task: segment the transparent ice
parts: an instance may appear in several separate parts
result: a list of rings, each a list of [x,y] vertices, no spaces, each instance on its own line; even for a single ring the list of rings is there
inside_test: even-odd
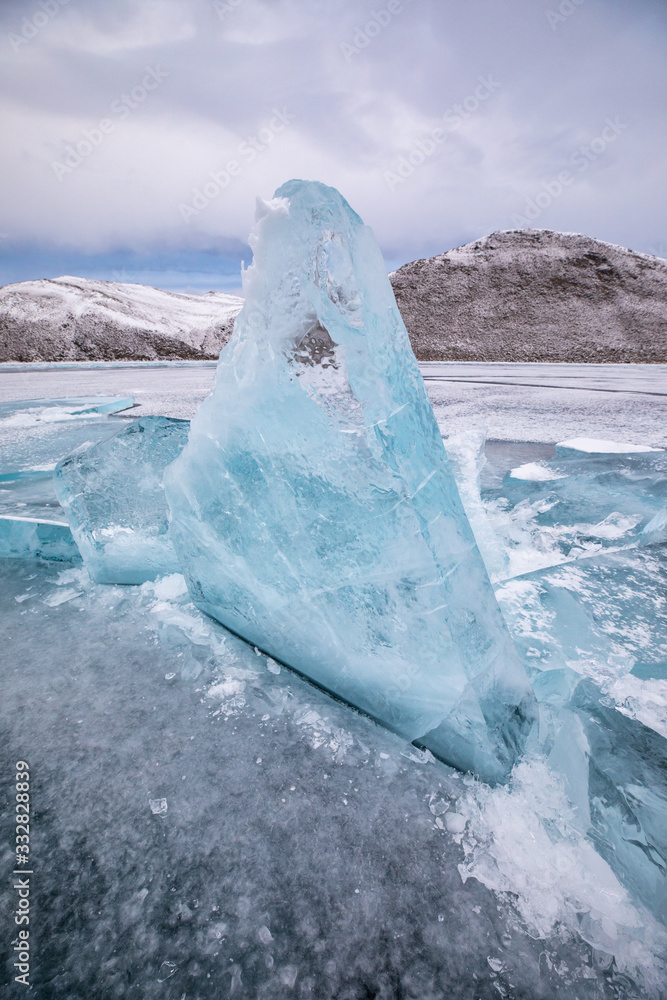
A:
[[[31,772],[40,779],[39,842],[43,950],[35,971],[35,995],[61,1000],[82,996],[125,999],[130,981],[148,998],[195,996],[208,1000],[230,995],[266,998],[288,996],[282,975],[295,977],[296,996],[479,999],[518,996],[546,1000],[663,1000],[665,935],[585,838],[555,772],[529,758],[518,765],[509,784],[492,787],[447,767],[283,669],[197,610],[178,574],[136,588],[92,584],[83,567],[63,570],[52,563],[3,559],[0,563],[0,622],[4,628],[0,755],[8,772],[29,748]],[[11,880],[0,885],[2,907],[16,906]],[[11,842],[11,815],[5,809],[0,822],[4,842]]]
[[[374,237],[334,188],[293,180],[279,189],[273,201],[259,203],[253,243],[254,263],[244,276],[246,303],[220,359],[214,392],[195,415],[186,448],[165,474],[173,541],[196,604],[243,638],[450,763],[495,782],[508,776],[533,720],[534,698],[501,616],[451,472],[438,428]]]
[[[77,563],[81,561],[79,552],[68,524],[52,520],[46,521],[34,518],[0,515],[0,556],[10,558],[37,558],[56,561]]]
[[[576,806],[581,826],[622,881],[663,921],[667,923],[667,661],[667,555],[663,546],[628,548],[531,573],[500,584],[497,594],[528,668],[540,705],[540,748],[564,780],[571,802]]]
[[[87,443],[94,443],[110,437],[120,428],[119,419],[105,412],[100,413],[92,405],[72,407],[63,406],[61,401],[40,400],[30,406],[4,404],[0,411],[0,483],[21,478],[30,478],[53,470],[57,462],[68,455],[74,449]],[[117,405],[124,408],[133,404],[131,398],[117,401]]]
[[[187,436],[188,422],[164,417],[144,417],[133,421],[110,439],[75,451],[58,465],[54,474],[57,494],[67,516],[75,539],[90,575],[96,582],[138,584],[162,574],[174,572],[179,566],[168,533],[168,515],[162,480],[163,469],[180,453]]]
[[[511,578],[542,568],[632,546],[658,545],[667,538],[667,452],[657,449],[629,452],[588,453],[580,450],[550,446],[537,447],[534,459],[530,454],[530,446],[515,446],[516,453],[529,461],[519,460],[509,468],[494,465],[493,455],[498,445],[484,440],[484,431],[472,431],[447,439],[446,446],[473,531],[493,582]],[[609,448],[614,442],[602,442]]]

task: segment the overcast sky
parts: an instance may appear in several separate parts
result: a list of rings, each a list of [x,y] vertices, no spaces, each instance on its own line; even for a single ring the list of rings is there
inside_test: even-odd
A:
[[[667,129],[667,0],[252,0],[3,0],[0,9],[2,141],[0,145],[0,283],[72,273],[116,280],[137,280],[176,290],[237,289],[241,259],[251,259],[246,243],[257,194],[266,197],[291,176],[319,180],[337,187],[377,234],[389,268],[460,245],[496,230],[529,226],[579,232],[667,258]]]

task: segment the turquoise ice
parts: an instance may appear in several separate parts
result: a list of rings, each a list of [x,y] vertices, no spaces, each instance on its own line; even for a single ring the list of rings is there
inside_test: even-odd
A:
[[[0,557],[24,559],[36,558],[59,562],[80,562],[81,558],[69,527],[66,523],[52,520],[40,520],[35,518],[0,515]]]
[[[290,181],[268,202],[258,202],[253,265],[243,274],[246,303],[220,359],[214,392],[201,406],[192,424],[186,448],[164,475],[171,516],[171,536],[195,603],[231,630],[330,691],[450,763],[492,781],[504,780],[521,750],[533,720],[534,697],[500,613],[451,472],[438,428],[374,236],[336,190],[312,182]]]
[[[56,491],[89,574],[98,583],[140,584],[159,575],[178,571],[178,563],[168,534],[168,513],[162,479],[163,470],[178,454],[186,440],[188,421],[149,416],[131,421],[109,440],[78,449],[59,463],[54,474]]]
[[[656,544],[603,553],[515,578],[498,585],[498,598],[528,669],[540,706],[540,749],[548,756],[551,766],[564,777],[569,796],[577,809],[582,828],[623,883],[663,922],[667,923],[667,685],[667,593],[664,586],[667,557],[664,547]]]

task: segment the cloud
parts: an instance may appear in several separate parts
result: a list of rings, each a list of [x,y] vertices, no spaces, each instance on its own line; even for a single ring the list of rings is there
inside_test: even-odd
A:
[[[561,171],[571,171],[574,180],[540,212],[536,225],[592,235],[647,251],[667,243],[663,176],[667,140],[662,126],[667,12],[662,3],[577,0],[338,0],[126,0],[112,4],[59,0],[9,1],[0,9],[2,119],[0,229],[8,235],[0,248],[7,255],[15,245],[49,246],[98,255],[124,249],[136,254],[170,247],[176,255],[247,238],[257,193],[266,196],[290,176],[309,177],[336,185],[376,232],[391,264],[445,249],[511,223]],[[627,125],[583,170],[572,159],[599,136],[609,118]],[[225,185],[189,218],[182,210],[232,162],[238,165]],[[499,84],[476,104],[482,78]],[[277,113],[288,116],[287,126],[268,135]],[[386,179],[404,164],[401,180],[392,186]],[[151,90],[144,85],[149,73],[161,77]],[[443,133],[429,150],[435,130]]]

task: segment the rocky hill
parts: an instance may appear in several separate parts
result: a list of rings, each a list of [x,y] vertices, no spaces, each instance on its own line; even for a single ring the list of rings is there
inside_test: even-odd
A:
[[[579,235],[540,230],[502,231],[434,257],[406,264],[390,276],[398,304],[408,330],[418,360],[622,362],[667,362],[667,261]]]
[[[667,261],[579,235],[539,230],[502,231],[432,258],[411,262],[389,275],[418,360],[622,362],[667,362]],[[234,319],[244,300],[221,292],[202,295],[175,294],[144,286],[67,277],[25,282],[0,288],[0,361],[215,359],[231,334]]]
[[[211,292],[205,295],[176,294],[141,285],[116,283],[71,277],[23,282],[0,287],[0,361],[84,361],[186,359],[215,359],[231,334],[235,317],[244,301],[236,296]]]

